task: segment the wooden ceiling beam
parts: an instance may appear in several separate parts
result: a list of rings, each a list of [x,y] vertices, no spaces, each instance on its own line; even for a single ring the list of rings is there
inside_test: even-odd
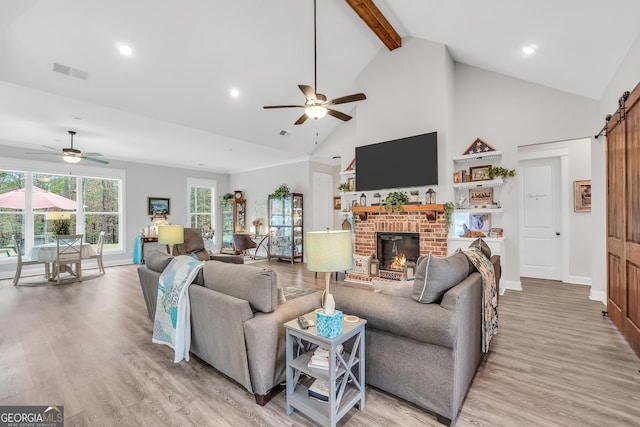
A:
[[[380,39],[390,51],[395,49],[401,47],[401,38],[393,27],[374,3],[373,0],[345,0],[367,25]]]

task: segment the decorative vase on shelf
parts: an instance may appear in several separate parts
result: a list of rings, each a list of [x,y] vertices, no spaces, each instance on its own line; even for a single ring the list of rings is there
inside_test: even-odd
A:
[[[412,202],[417,202],[419,197],[419,195],[410,195],[411,201]]]
[[[258,225],[256,226],[255,227],[255,234],[259,235],[260,233],[260,226]]]

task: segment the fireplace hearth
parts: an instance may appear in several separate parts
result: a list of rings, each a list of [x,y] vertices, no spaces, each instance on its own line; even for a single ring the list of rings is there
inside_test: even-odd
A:
[[[380,271],[380,277],[396,280],[403,280],[411,277],[407,277],[408,267],[411,273],[420,254],[420,233],[376,232],[377,252],[377,257],[379,261]]]

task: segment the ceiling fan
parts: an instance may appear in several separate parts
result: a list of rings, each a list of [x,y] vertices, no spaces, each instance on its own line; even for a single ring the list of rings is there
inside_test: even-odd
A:
[[[73,138],[76,133],[77,132],[69,130],[68,133],[70,134],[71,140],[70,147],[64,148],[61,151],[57,148],[49,146],[43,146],[51,150],[56,151],[56,153],[28,153],[26,154],[41,155],[54,155],[61,156],[64,161],[68,163],[79,163],[83,159],[103,164],[108,164],[109,162],[105,160],[94,158],[94,157],[103,155],[99,153],[84,153],[84,154],[73,146]]]
[[[360,93],[339,97],[328,101],[325,95],[317,92],[317,52],[316,29],[316,0],[314,0],[314,87],[302,84],[298,86],[304,95],[306,100],[304,105],[282,105],[264,106],[263,109],[292,108],[303,108],[306,112],[293,124],[299,125],[305,122],[308,118],[319,119],[323,117],[327,114],[344,121],[349,121],[352,117],[344,113],[328,107],[336,105],[358,101],[365,100],[367,95]]]

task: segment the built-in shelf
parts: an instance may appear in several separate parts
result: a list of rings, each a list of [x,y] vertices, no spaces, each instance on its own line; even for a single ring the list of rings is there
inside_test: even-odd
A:
[[[453,157],[453,162],[466,162],[480,160],[487,160],[498,159],[502,157],[502,151],[491,151],[491,152],[471,154],[467,155],[462,155]]]
[[[355,196],[359,194],[358,192],[340,192],[340,196]]]
[[[469,188],[492,187],[497,187],[503,184],[503,178],[498,178],[491,180],[477,181],[473,181],[458,183],[453,183],[454,188],[462,189]]]
[[[503,213],[503,209],[501,208],[466,208],[464,209],[457,209],[453,212],[458,213]]]
[[[453,236],[449,236],[448,239],[450,241],[462,242],[469,241],[467,242],[472,242],[478,239],[478,237],[467,237]],[[483,240],[487,242],[493,242],[500,243],[504,241],[504,237],[482,237],[482,241]]]
[[[346,171],[342,171],[341,170],[340,175],[355,175],[356,171],[354,170],[347,170]]]

